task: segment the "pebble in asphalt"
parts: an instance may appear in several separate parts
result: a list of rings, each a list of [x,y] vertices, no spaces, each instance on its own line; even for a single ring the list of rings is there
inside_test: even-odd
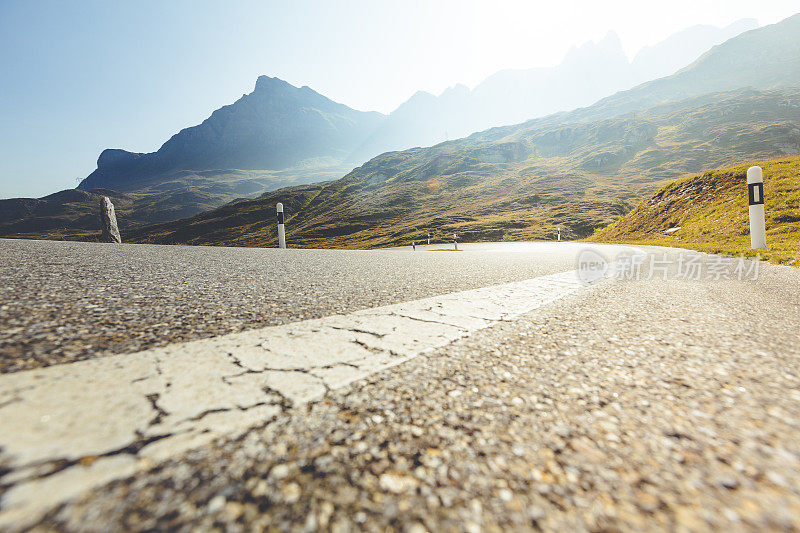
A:
[[[496,284],[518,281],[575,268],[574,256],[585,244],[536,245],[534,253],[520,253],[524,245],[507,245],[511,251],[468,251],[453,253],[392,250],[373,251],[305,250],[135,245],[0,239],[0,372],[5,373],[117,353],[128,353],[173,343],[336,314]]]
[[[250,432],[240,440],[199,449],[136,478],[115,482],[83,500],[52,511],[40,526],[64,529],[189,530],[197,529],[307,531],[484,531],[527,530],[595,531],[618,530],[798,530],[800,526],[800,338],[797,270],[766,268],[757,283],[670,281],[617,282],[546,306],[514,322],[503,323],[341,390],[304,409],[292,409],[275,423]]]

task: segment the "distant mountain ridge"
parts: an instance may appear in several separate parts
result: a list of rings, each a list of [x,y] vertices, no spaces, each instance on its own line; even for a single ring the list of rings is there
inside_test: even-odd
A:
[[[439,239],[457,233],[467,240],[513,240],[552,237],[558,227],[566,237],[584,237],[630,210],[634,203],[671,179],[744,161],[800,154],[800,14],[773,25],[747,32],[712,49],[690,66],[673,75],[609,97],[589,107],[543,117],[516,125],[493,128],[438,145],[382,154],[300,200],[293,188],[275,191],[258,198],[181,221],[144,228],[132,236],[140,242],[265,246],[275,244],[274,222],[251,215],[263,212],[276,202],[290,202],[301,208],[291,212],[286,237],[296,246],[323,247],[368,247],[407,244],[431,233]]]
[[[689,65],[714,46],[722,43],[745,32],[758,28],[758,22],[754,19],[741,19],[723,28],[707,25],[698,25],[690,27],[671,36],[655,45],[645,47],[638,52],[631,63],[635,72],[636,84],[668,76]]]
[[[0,221],[0,235],[37,237],[88,238],[95,221],[85,215],[93,211],[99,188],[125,203],[119,222],[125,232],[149,223],[169,222],[281,187],[331,181],[297,203],[309,223],[295,237],[310,243],[338,245],[360,240],[361,223],[356,219],[383,218],[395,225],[381,238],[370,238],[370,245],[393,242],[400,237],[388,235],[410,221],[392,215],[403,210],[416,181],[451,198],[437,196],[437,205],[447,213],[439,227],[463,224],[475,226],[476,235],[503,236],[509,228],[521,229],[532,220],[526,216],[486,227],[481,214],[468,216],[458,202],[472,202],[470,195],[477,195],[480,204],[488,190],[499,199],[504,191],[517,191],[489,204],[499,212],[520,206],[538,211],[537,220],[551,223],[550,214],[566,210],[565,198],[588,198],[579,202],[587,214],[572,221],[573,234],[585,234],[612,213],[623,213],[639,195],[649,193],[654,183],[715,164],[728,164],[728,158],[788,154],[798,146],[792,125],[760,120],[758,128],[769,128],[765,148],[721,149],[727,146],[750,146],[753,132],[736,131],[746,124],[740,120],[700,131],[701,123],[694,121],[692,133],[685,139],[687,151],[700,152],[699,139],[713,135],[713,154],[669,161],[681,152],[662,149],[659,142],[673,142],[674,134],[664,135],[653,121],[644,121],[639,113],[658,108],[658,114],[674,117],[677,109],[686,111],[686,97],[747,87],[782,88],[800,83],[797,61],[800,14],[774,26],[748,32],[712,50],[681,72],[608,97],[588,107],[550,115],[516,125],[491,128],[458,140],[426,148],[384,154],[353,170],[354,153],[365,147],[364,132],[379,132],[386,124],[404,114],[413,130],[420,109],[433,130],[439,113],[454,113],[475,94],[462,85],[446,91],[449,109],[435,96],[420,92],[389,117],[356,111],[330,100],[308,88],[298,88],[275,78],[260,77],[252,93],[217,111],[202,124],[181,131],[152,154],[135,154],[121,150],[106,150],[100,156],[97,170],[80,184],[90,196],[56,195],[49,199],[9,201],[1,205],[22,214],[23,219]],[[581,62],[593,64],[609,50],[619,59],[622,50],[614,34],[603,41],[574,50],[568,61],[578,72]],[[793,92],[786,97],[760,98],[760,112],[771,113],[786,100],[791,111]],[[737,105],[753,106],[743,97],[714,110],[719,113],[736,113]],[[234,163],[238,166],[296,165],[278,170],[223,168]],[[263,124],[265,116],[287,120],[287,129]],[[535,185],[551,192],[543,195],[529,191],[530,179],[539,172]],[[716,105],[720,96],[693,99],[697,105]],[[249,244],[269,242],[260,236],[248,235],[238,242]],[[42,224],[41,219],[54,210],[61,214]],[[191,165],[213,165],[211,169],[187,170]],[[351,211],[336,208],[336,200],[352,207]],[[610,184],[624,188],[608,195]],[[321,123],[320,135],[308,133]],[[513,238],[534,233],[510,232]],[[344,190],[337,189],[339,183],[350,183]],[[291,188],[278,193],[294,196]],[[539,80],[543,72],[529,71]]]
[[[667,102],[718,91],[724,91],[740,87],[763,89],[800,85],[800,13],[775,24],[749,31],[714,47],[690,65],[669,76],[644,83],[632,89],[620,92],[601,100],[589,108],[576,110],[569,114],[576,119],[591,120],[618,115]]]
[[[259,76],[253,91],[231,104],[216,110],[201,124],[181,130],[153,153],[134,153],[119,149],[105,149],[98,158],[97,169],[81,182],[77,189],[108,188],[128,192],[150,187],[162,177],[178,171],[241,170],[285,170],[297,167],[327,171],[322,180],[339,169],[347,170],[383,152],[416,146],[430,146],[448,138],[457,138],[494,126],[518,123],[528,119],[591,104],[601,98],[656,76],[671,74],[677,66],[683,66],[713,45],[756,25],[755,20],[743,20],[724,28],[701,26],[690,28],[654,46],[642,50],[632,62],[628,62],[616,33],[611,32],[598,43],[589,42],[572,49],[558,67],[500,71],[471,90],[459,84],[437,97],[420,91],[387,117],[379,113],[358,111],[333,101],[305,86],[299,88],[277,78]]]
[[[157,152],[144,154],[117,149],[106,149],[98,157],[98,168],[80,183],[78,189],[111,188],[123,191],[137,190],[141,183],[174,171],[224,169],[257,170],[277,170],[306,165],[324,167],[337,166],[369,135],[384,117],[380,113],[357,111],[327,98],[307,87],[297,88],[280,79],[260,75],[253,92],[242,96],[239,100],[215,111],[201,124],[182,130],[167,141]]]
[[[627,59],[617,33],[610,32],[599,42],[588,42],[569,51],[563,61],[556,67],[521,70],[504,70],[492,75],[472,90],[458,84],[437,97],[429,93],[419,92],[393,112],[388,117],[350,159],[355,162],[385,152],[420,146],[429,146],[449,139],[458,138],[493,127],[519,123],[542,116],[590,105],[602,98],[650,80],[669,75],[688,65],[713,46],[759,26],[754,19],[743,19],[723,28],[696,25],[639,52],[632,62]]]

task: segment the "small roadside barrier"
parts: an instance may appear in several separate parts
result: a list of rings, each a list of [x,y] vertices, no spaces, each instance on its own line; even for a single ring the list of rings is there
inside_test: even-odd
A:
[[[751,242],[751,249],[767,250],[765,223],[764,193],[763,188],[763,172],[761,167],[757,166],[748,168],[747,175],[749,210],[749,219]]]
[[[279,202],[276,205],[277,216],[278,226],[278,240],[279,248],[284,249],[286,248],[285,231],[285,226],[284,211],[283,204]]]

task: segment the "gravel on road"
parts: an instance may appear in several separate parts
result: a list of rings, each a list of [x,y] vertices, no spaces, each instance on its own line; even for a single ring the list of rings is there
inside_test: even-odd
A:
[[[457,253],[411,252],[407,250],[357,251],[341,250],[307,250],[137,245],[0,239],[0,374],[118,353],[128,353],[158,346],[363,309],[496,284],[518,281],[575,268],[575,254],[586,246],[580,243],[530,244],[521,243],[496,250],[488,244],[489,251],[469,250]]]
[[[291,409],[274,423],[252,431],[241,439],[199,449],[134,478],[113,483],[82,500],[52,511],[40,526],[68,530],[122,530],[335,531],[607,531],[800,530],[800,273],[794,269],[766,267],[757,282],[617,281],[539,309],[516,321],[504,323],[356,383],[304,408]]]

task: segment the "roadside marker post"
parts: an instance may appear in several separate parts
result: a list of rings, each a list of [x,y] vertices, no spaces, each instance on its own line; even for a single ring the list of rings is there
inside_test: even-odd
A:
[[[283,204],[279,202],[276,205],[277,216],[278,222],[278,236],[279,248],[284,249],[286,248],[285,231],[285,224],[284,215]]]
[[[428,233],[427,236],[427,245],[430,245],[430,233]]]
[[[457,236],[454,232],[453,236],[454,244],[454,250],[458,250]]]
[[[561,240],[561,231],[559,227],[558,229],[558,232],[557,239],[559,243]]]
[[[416,250],[415,241],[412,241],[412,250]]]
[[[756,249],[767,250],[765,223],[765,215],[763,185],[763,172],[761,167],[757,166],[748,168],[747,175],[749,210],[749,218],[751,242],[751,248]]]

